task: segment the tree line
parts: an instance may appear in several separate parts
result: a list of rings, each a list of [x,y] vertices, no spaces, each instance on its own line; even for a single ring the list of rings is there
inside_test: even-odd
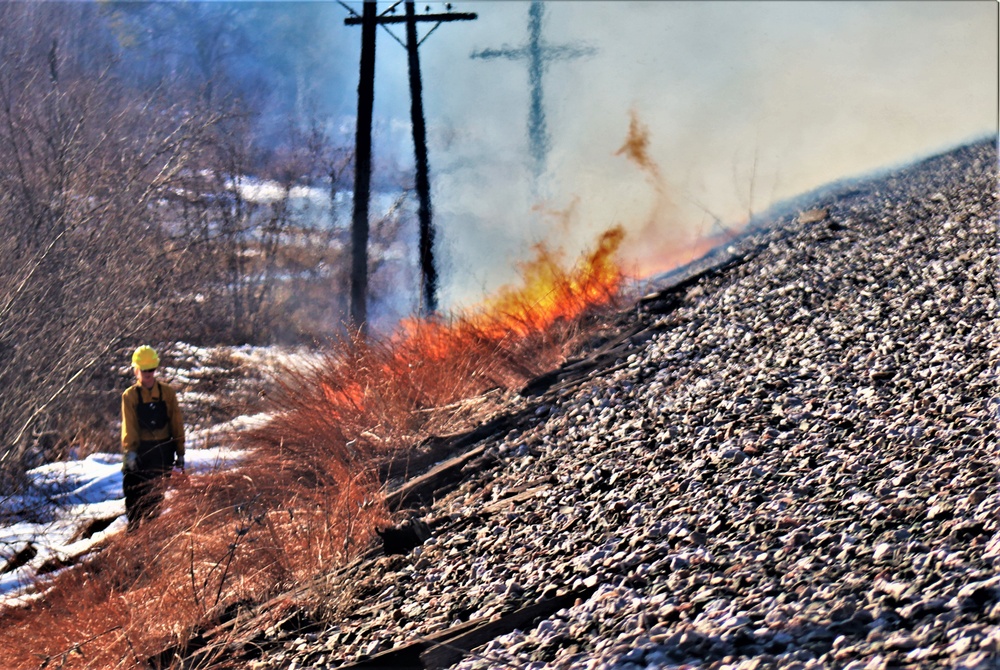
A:
[[[106,4],[65,2],[0,4],[0,181],[0,390],[0,493],[16,492],[27,469],[58,455],[61,448],[79,439],[93,439],[114,447],[108,421],[116,416],[117,392],[124,388],[123,365],[135,344],[180,341],[207,344],[313,342],[334,334],[347,317],[349,231],[336,225],[338,195],[351,180],[352,152],[331,140],[329,120],[315,114],[294,117],[288,103],[268,94],[269,78],[245,61],[254,10],[216,3],[151,3]],[[406,218],[397,207],[374,230],[376,252],[399,243]],[[265,182],[272,191],[267,198],[255,197],[250,186]],[[308,96],[299,89],[293,104],[308,109]],[[271,30],[291,30],[290,25],[270,21]]]

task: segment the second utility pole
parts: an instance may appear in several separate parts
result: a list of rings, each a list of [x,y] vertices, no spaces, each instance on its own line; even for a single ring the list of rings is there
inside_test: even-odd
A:
[[[422,102],[422,86],[419,62],[418,47],[414,1],[405,1],[406,26],[409,79],[411,99],[411,121],[413,133],[416,171],[415,182],[418,198],[419,238],[419,250],[423,295],[423,312],[430,315],[437,313],[437,275],[433,255],[434,231],[431,221],[431,206],[425,123]]]

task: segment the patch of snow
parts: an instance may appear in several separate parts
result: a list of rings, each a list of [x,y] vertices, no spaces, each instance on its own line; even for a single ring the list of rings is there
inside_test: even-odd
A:
[[[21,605],[32,597],[26,591],[36,586],[38,569],[47,562],[55,561],[68,562],[92,550],[94,546],[111,536],[123,531],[126,525],[120,455],[99,453],[80,460],[51,463],[29,471],[32,493],[20,502],[36,501],[35,514],[42,518],[31,521],[17,521],[0,529],[0,569],[19,553],[29,548],[35,552],[24,565],[0,575],[0,606]],[[204,473],[231,465],[242,458],[243,452],[223,447],[188,450],[185,457],[185,471],[190,474]],[[109,526],[87,538],[81,538],[82,531],[93,522],[112,520]],[[48,511],[46,515],[38,511],[43,507]]]

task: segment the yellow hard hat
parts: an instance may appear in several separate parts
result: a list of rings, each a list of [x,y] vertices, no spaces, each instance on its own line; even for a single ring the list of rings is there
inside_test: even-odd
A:
[[[140,370],[153,370],[159,366],[159,358],[155,350],[147,345],[142,345],[135,350],[132,355],[132,365]]]

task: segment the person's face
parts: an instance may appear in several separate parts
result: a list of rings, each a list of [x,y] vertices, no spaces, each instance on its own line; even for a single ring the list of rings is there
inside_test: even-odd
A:
[[[136,367],[136,377],[137,379],[143,387],[148,389],[152,387],[155,381],[155,375],[156,369],[148,370],[140,370]]]

